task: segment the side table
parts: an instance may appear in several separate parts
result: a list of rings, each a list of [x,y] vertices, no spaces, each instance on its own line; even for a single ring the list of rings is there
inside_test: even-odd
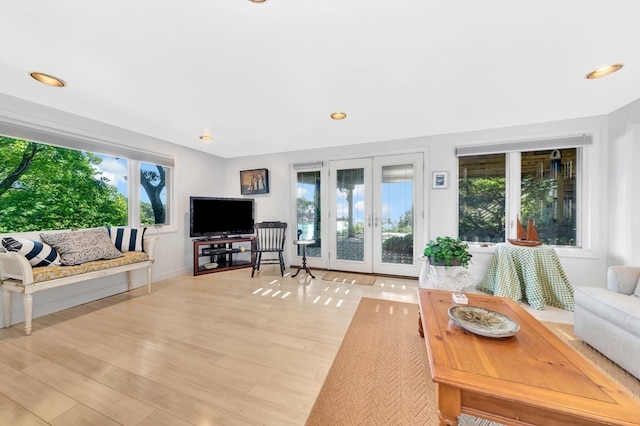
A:
[[[476,289],[496,296],[507,297],[515,301],[526,300],[531,307],[538,310],[544,310],[546,305],[552,306],[570,311],[574,311],[573,288],[566,276],[556,252],[553,248],[546,246],[528,247],[512,245],[508,243],[500,243],[496,245],[495,252],[490,262],[485,276]]]
[[[293,243],[297,246],[301,247],[302,251],[302,265],[300,266],[295,274],[291,276],[292,278],[297,276],[301,270],[305,270],[312,278],[316,278],[312,274],[306,262],[306,246],[308,245],[315,244],[315,240],[294,240]]]

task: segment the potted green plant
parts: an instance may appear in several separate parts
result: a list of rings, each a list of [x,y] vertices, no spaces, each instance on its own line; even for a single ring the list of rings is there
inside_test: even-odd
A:
[[[465,243],[458,239],[446,236],[442,237],[438,237],[434,240],[429,241],[424,250],[424,256],[429,259],[430,263],[435,266],[461,266],[465,268],[469,267],[470,260],[473,256],[468,252],[469,246]]]

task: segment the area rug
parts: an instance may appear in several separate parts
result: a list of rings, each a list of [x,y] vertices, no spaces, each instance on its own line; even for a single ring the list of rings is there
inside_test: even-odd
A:
[[[414,304],[376,299],[362,298],[326,379],[306,422],[307,426],[350,425],[438,425],[437,408],[434,385],[431,379],[425,342],[417,333],[418,306]],[[556,334],[597,365],[637,396],[640,385],[635,378],[600,355],[586,344],[575,340],[571,344],[572,325],[546,323]],[[497,423],[462,414],[459,425],[468,426],[493,426]]]
[[[306,422],[307,426],[354,425],[438,425],[437,408],[435,401],[435,387],[431,380],[426,345],[418,334],[418,304],[366,298],[362,298],[318,397]],[[459,424],[466,426],[483,426],[496,424],[464,415]]]
[[[341,283],[352,284],[369,285],[373,285],[376,280],[376,276],[372,275],[366,275],[353,273],[334,271],[329,271],[323,275],[322,279],[325,281],[329,281]]]

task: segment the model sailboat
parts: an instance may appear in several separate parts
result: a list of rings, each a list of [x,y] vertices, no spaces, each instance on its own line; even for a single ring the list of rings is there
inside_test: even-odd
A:
[[[517,239],[507,239],[511,244],[525,246],[537,246],[542,244],[536,230],[531,218],[528,219],[526,232],[518,216],[517,221]]]

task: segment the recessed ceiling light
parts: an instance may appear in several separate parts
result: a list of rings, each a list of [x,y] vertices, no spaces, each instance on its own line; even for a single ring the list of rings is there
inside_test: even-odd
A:
[[[262,3],[266,1],[267,0],[248,0],[255,3]]]
[[[589,73],[584,77],[587,79],[594,79],[603,77],[611,74],[621,69],[625,65],[620,63],[606,66],[595,70]]]
[[[66,83],[61,79],[44,73],[36,72],[30,72],[30,76],[36,80],[42,83],[50,86],[59,87],[65,87]]]
[[[335,112],[330,115],[330,117],[334,120],[342,120],[346,118],[346,113],[342,112]]]
[[[210,142],[214,140],[213,137],[207,134],[205,134],[200,136],[199,135],[200,140],[204,141],[205,142]]]

